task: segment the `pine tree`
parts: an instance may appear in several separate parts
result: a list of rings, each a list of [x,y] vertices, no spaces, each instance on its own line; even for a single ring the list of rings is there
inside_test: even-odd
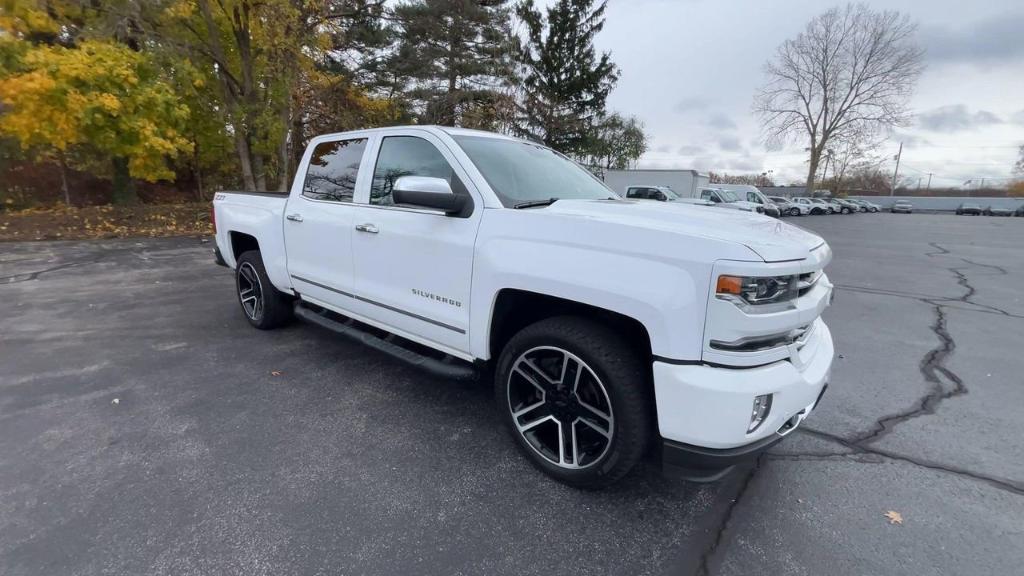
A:
[[[398,5],[394,12],[400,28],[399,48],[391,63],[398,75],[409,79],[410,85],[407,95],[417,105],[419,121],[426,124],[488,128],[493,128],[501,114],[503,91],[511,72],[509,0],[419,0]]]
[[[516,6],[516,13],[526,27],[526,38],[517,51],[517,60],[523,76],[523,92],[519,103],[516,130],[520,135],[535,140],[562,152],[580,158],[589,156],[596,145],[596,131],[605,116],[606,98],[618,79],[618,70],[607,52],[598,54],[593,45],[594,36],[603,29],[606,0],[594,7],[594,0],[559,0],[546,10],[546,19],[530,0],[525,0]]]

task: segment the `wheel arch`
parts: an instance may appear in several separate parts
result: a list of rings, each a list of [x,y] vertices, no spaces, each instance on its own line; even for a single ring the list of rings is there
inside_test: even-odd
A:
[[[244,253],[251,250],[259,251],[260,247],[258,239],[254,236],[245,232],[235,231],[229,231],[229,242],[234,262],[237,264],[238,258]]]
[[[488,329],[487,345],[491,360],[498,358],[504,346],[514,335],[525,327],[547,318],[559,316],[578,316],[588,318],[613,328],[621,334],[646,365],[650,365],[652,358],[652,349],[650,333],[642,322],[630,316],[605,308],[559,297],[520,289],[507,288],[499,291],[495,297]]]

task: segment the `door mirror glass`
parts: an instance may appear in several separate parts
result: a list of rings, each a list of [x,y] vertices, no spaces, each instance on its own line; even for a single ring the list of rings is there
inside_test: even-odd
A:
[[[398,205],[407,205],[441,210],[447,214],[456,214],[461,212],[465,206],[466,197],[454,194],[448,181],[442,178],[421,176],[402,176],[395,181],[392,192],[394,203]]]

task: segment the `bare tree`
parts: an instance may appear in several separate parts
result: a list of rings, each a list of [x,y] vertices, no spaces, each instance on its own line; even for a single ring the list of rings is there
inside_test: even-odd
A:
[[[895,11],[874,11],[863,4],[850,4],[833,8],[811,20],[803,32],[779,46],[776,56],[765,65],[766,83],[755,96],[754,109],[762,121],[767,143],[772,146],[804,137],[808,138],[809,166],[807,188],[812,189],[822,156],[832,142],[851,139],[853,134],[868,134],[904,123],[909,118],[907,103],[923,67],[923,51],[915,41],[916,25],[907,16]]]

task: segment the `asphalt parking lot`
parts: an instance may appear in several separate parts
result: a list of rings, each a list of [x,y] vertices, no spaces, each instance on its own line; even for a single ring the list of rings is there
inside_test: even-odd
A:
[[[0,574],[726,574],[1019,574],[1024,560],[1024,375],[1024,220],[922,215],[858,214],[789,219],[824,235],[836,254],[828,272],[840,291],[827,315],[838,354],[829,393],[804,426],[760,460],[713,485],[699,485],[665,479],[650,461],[610,491],[585,493],[552,482],[529,466],[498,424],[486,385],[437,380],[313,326],[298,324],[274,333],[250,329],[238,308],[230,271],[212,265],[209,243],[189,238],[0,244]],[[889,524],[887,511],[901,513],[903,524]]]

